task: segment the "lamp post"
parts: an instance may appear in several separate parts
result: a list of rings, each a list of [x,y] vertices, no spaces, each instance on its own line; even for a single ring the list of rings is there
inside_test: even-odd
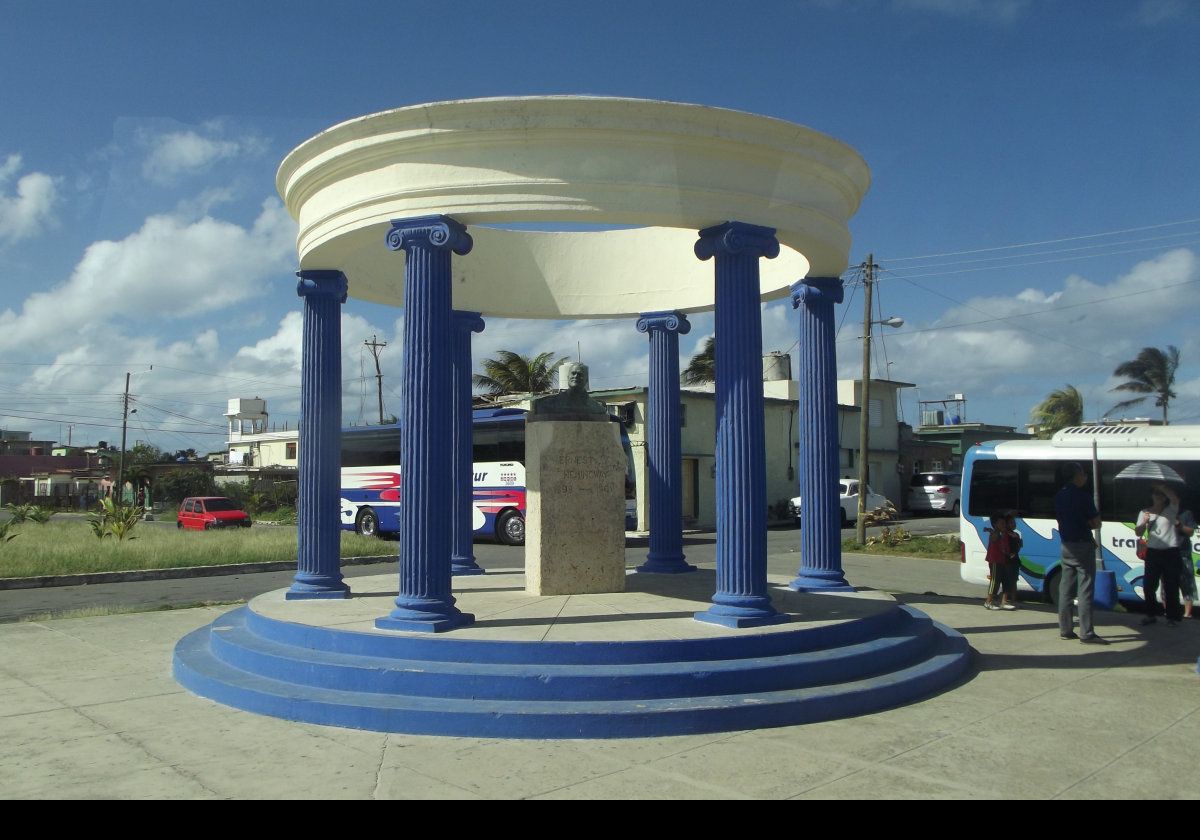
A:
[[[872,322],[870,317],[875,264],[873,260],[873,255],[869,255],[868,260],[864,267],[864,294],[863,361],[861,387],[860,441],[859,454],[858,511],[856,522],[856,540],[860,545],[865,543],[865,522],[869,459],[870,369],[872,326],[876,324],[897,328],[903,325],[903,318],[893,317]]]

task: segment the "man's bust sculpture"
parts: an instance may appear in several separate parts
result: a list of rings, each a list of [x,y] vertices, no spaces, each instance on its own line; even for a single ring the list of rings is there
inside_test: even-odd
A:
[[[590,398],[588,394],[588,367],[580,363],[572,363],[564,367],[567,388],[557,394],[535,398],[526,422],[557,420],[562,421],[608,421],[608,411],[605,404]],[[560,380],[563,375],[560,368]]]

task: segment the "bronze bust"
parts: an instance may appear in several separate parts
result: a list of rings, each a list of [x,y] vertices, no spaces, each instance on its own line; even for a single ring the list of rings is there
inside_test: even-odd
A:
[[[590,398],[588,394],[588,367],[581,363],[571,363],[566,370],[566,389],[557,394],[535,398],[532,402],[527,422],[554,420],[573,421],[608,421],[608,406],[598,401]]]

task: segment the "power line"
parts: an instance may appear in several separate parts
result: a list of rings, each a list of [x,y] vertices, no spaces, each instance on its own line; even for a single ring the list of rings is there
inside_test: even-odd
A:
[[[50,423],[69,423],[79,426],[90,426],[117,429],[121,428],[120,418],[93,418],[112,420],[114,423],[98,423],[79,420],[76,415],[61,415],[48,417],[4,412],[0,412],[0,417]],[[227,431],[216,432],[201,430],[181,429],[180,432],[185,434],[226,435]]]
[[[1100,248],[1108,248],[1150,242],[1196,236],[1200,231],[1190,230],[1187,231],[1160,236],[1081,246],[1073,248],[1064,248],[1047,250],[1031,253],[996,256],[971,259],[929,263],[925,265],[908,267],[914,270],[922,270],[960,265],[968,265],[1005,260],[1016,260],[1027,259],[1031,257],[1063,253],[1072,253]],[[1013,265],[1003,267],[1019,267]]]
[[[893,263],[904,261],[913,261],[937,258],[1033,247],[1045,245],[1131,233],[1189,224],[1200,223],[1200,218],[1184,220],[1153,225],[1135,227],[1119,230],[1039,241],[957,251],[944,252],[918,256],[902,257],[888,257],[887,261]]]
[[[897,334],[915,334],[953,329],[1026,318],[1049,314],[1055,314],[1069,310],[1171,289],[1200,282],[1199,278],[1126,293],[1043,309],[1027,311],[1003,316],[996,316],[969,322],[963,322],[923,328],[901,330]],[[907,276],[888,269],[881,269],[909,283],[917,288],[950,301],[973,311],[984,312],[984,310],[966,304],[948,295],[915,282]]]
[[[909,276],[922,278],[927,277],[943,276],[992,270],[1007,270],[1036,265],[1069,262],[1085,259],[1151,251],[1161,251],[1162,245],[1090,254],[1085,254],[1045,260],[1032,260],[1027,262],[971,268],[937,272],[928,272]],[[1180,245],[1200,243],[1200,238],[1179,244]],[[925,266],[914,266],[914,270],[921,270]]]
[[[1049,336],[1036,332],[1026,326],[1018,325],[1017,328],[1029,334],[1047,341],[1058,343],[1084,353],[1099,352],[1092,349],[1083,348],[1056,337]],[[917,283],[906,277],[900,277],[913,285],[927,292],[944,298],[965,308],[986,314],[985,310],[969,305],[950,296]],[[1099,355],[1108,355],[1103,353]]]

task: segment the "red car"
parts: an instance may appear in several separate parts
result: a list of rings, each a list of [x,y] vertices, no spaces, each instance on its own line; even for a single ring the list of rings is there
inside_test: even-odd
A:
[[[234,500],[223,497],[193,497],[184,500],[178,514],[177,527],[201,530],[207,530],[231,527],[248,527],[252,524],[249,516]]]

